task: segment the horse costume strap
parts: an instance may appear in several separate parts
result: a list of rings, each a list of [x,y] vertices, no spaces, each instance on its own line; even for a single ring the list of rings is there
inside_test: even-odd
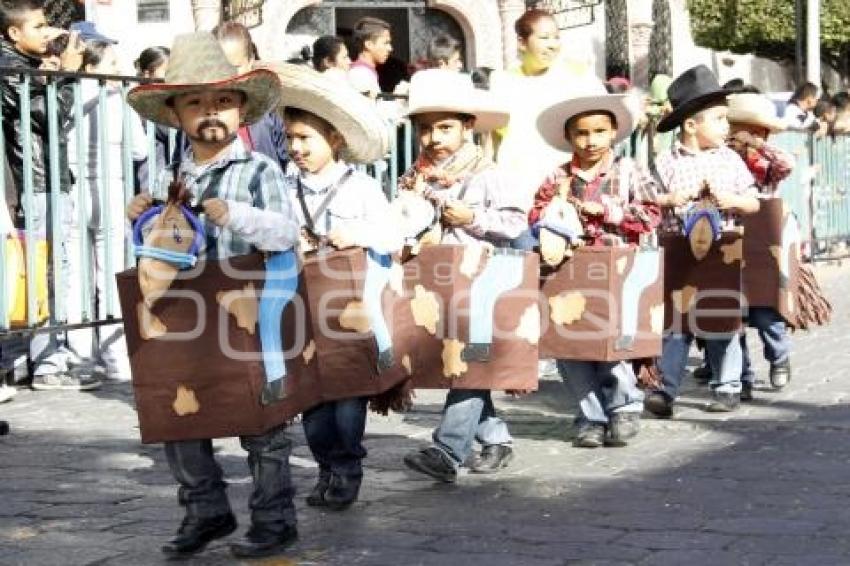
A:
[[[301,207],[305,222],[305,227],[311,235],[316,236],[315,229],[315,223],[321,216],[329,206],[339,190],[348,180],[354,174],[354,169],[349,167],[341,177],[327,189],[327,195],[311,215],[309,208],[306,203],[303,186],[299,177],[297,185],[297,196]]]

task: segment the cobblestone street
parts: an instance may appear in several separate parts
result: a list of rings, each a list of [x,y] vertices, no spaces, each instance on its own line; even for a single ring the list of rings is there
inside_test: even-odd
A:
[[[836,309],[832,326],[794,336],[793,380],[783,392],[756,391],[756,400],[732,415],[711,415],[700,410],[708,392],[689,379],[674,421],[644,419],[642,435],[626,448],[578,449],[570,445],[571,404],[560,381],[545,379],[538,394],[516,400],[499,395],[498,404],[515,435],[517,459],[504,473],[492,476],[462,476],[456,485],[437,484],[409,473],[401,462],[404,453],[427,442],[442,406],[443,392],[419,392],[414,412],[387,418],[371,415],[367,431],[368,467],[360,501],[344,513],[318,511],[302,503],[317,474],[299,426],[292,427],[297,446],[292,463],[297,489],[300,540],[285,557],[261,564],[554,566],[567,564],[724,565],[850,565],[850,408],[846,380],[850,371],[850,295],[846,292],[850,266],[819,266],[818,275]],[[0,438],[0,564],[156,564],[164,561],[158,547],[177,530],[182,515],[160,445],[140,445],[129,384],[112,383],[93,393],[50,393],[21,390],[13,402],[0,406],[0,418],[10,421],[11,435]],[[250,476],[237,440],[218,441],[220,460],[230,480],[229,494],[240,521],[240,535],[248,525],[247,506]],[[214,544],[190,564],[234,564],[224,540]],[[757,336],[751,343],[760,378],[767,374]]]

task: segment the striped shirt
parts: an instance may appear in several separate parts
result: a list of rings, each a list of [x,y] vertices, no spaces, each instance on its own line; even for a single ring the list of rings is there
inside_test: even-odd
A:
[[[193,204],[199,204],[206,199],[217,198],[227,201],[229,218],[228,224],[222,228],[205,219],[206,245],[203,255],[208,259],[219,259],[251,253],[257,250],[268,251],[278,251],[290,248],[298,241],[298,229],[296,217],[290,201],[284,193],[286,183],[280,167],[274,161],[262,154],[248,151],[238,136],[232,143],[226,155],[219,160],[201,165],[195,164],[192,149],[187,152],[183,161],[179,162],[179,172],[192,196]],[[174,177],[174,164],[163,171],[151,193],[154,198],[165,200],[169,184]]]

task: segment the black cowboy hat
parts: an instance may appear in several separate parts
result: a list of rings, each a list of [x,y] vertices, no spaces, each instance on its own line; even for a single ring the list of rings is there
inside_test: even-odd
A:
[[[674,110],[662,119],[657,126],[657,132],[668,132],[681,124],[686,118],[703,109],[725,100],[727,96],[736,91],[721,87],[715,75],[705,65],[699,65],[684,72],[672,82],[668,90],[669,100]]]

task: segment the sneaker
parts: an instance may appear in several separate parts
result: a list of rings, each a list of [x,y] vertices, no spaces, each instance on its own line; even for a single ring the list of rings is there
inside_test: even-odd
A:
[[[644,404],[644,409],[659,418],[671,418],[673,415],[673,401],[666,395],[660,391],[656,391],[647,395]]]
[[[783,362],[771,365],[769,376],[771,384],[775,389],[781,389],[786,386],[791,379],[791,372],[790,359]]]
[[[749,402],[754,400],[753,391],[753,382],[746,382],[742,382],[742,389],[740,395],[740,400],[744,402]]]
[[[0,387],[0,403],[11,401],[13,397],[17,394],[17,388],[3,384]]]
[[[558,370],[556,361],[553,359],[544,359],[538,361],[538,373],[539,377],[548,377],[559,376],[559,372]]]
[[[701,384],[706,384],[710,382],[712,377],[712,372],[708,364],[704,364],[699,367],[693,370],[692,375],[695,381]]]
[[[714,399],[706,408],[707,412],[721,413],[734,411],[739,408],[740,400],[740,395],[737,393],[729,393],[715,392],[713,395]]]
[[[608,429],[608,433],[605,439],[605,445],[613,447],[622,447],[627,445],[627,441],[635,437],[639,433],[640,427],[640,413],[632,411],[626,412],[615,412],[610,418]]]
[[[435,447],[430,447],[419,451],[413,452],[405,456],[403,460],[406,465],[413,470],[430,476],[442,482],[451,483],[455,482],[457,477],[457,471],[449,456],[439,449]]]
[[[37,375],[33,377],[32,386],[33,390],[68,390],[85,391],[98,389],[103,383],[93,375],[75,375],[67,373],[55,373],[53,374]]]
[[[469,466],[471,472],[484,474],[496,472],[505,467],[514,459],[514,454],[511,446],[507,445],[488,445],[483,447],[481,453],[474,458]]]
[[[579,428],[576,437],[573,442],[574,446],[584,448],[597,448],[603,446],[605,441],[606,427],[600,423],[584,423]]]

